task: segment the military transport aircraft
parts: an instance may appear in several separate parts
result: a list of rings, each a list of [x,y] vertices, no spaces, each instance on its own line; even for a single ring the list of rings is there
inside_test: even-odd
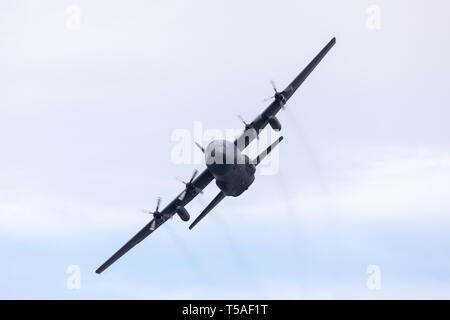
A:
[[[95,272],[99,274],[107,268],[137,244],[148,236],[176,213],[184,221],[188,221],[190,217],[185,206],[203,190],[214,178],[220,191],[188,228],[192,229],[202,219],[222,200],[227,196],[237,197],[245,191],[254,182],[256,167],[282,140],[282,136],[272,144],[254,160],[250,160],[247,156],[241,153],[259,134],[261,130],[269,124],[273,130],[281,130],[281,124],[275,116],[284,107],[286,103],[303,82],[333,46],[337,42],[334,37],[304,69],[283,91],[279,92],[272,80],[271,83],[274,90],[273,101],[267,108],[250,123],[245,123],[244,132],[233,142],[222,140],[212,141],[205,149],[196,143],[204,154],[207,168],[198,175],[198,171],[195,171],[188,182],[184,182],[185,188],[178,196],[163,209],[159,211],[161,199],[158,198],[155,212],[147,212],[153,215],[153,219],[146,225],[130,240],[102,265]]]

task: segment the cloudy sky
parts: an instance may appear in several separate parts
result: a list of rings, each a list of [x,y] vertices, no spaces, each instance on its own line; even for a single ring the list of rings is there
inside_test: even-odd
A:
[[[445,1],[259,1],[167,1],[7,0],[0,3],[0,212],[0,298],[108,299],[247,298],[297,299],[304,298],[450,298],[450,150],[449,105],[450,37],[449,4]],[[334,35],[338,42],[279,115],[285,138],[279,148],[279,169],[272,175],[257,174],[256,181],[242,197],[226,199],[192,231],[176,216],[101,275],[93,271],[151,219],[139,210],[153,210],[158,195],[165,205],[183,189],[173,176],[188,179],[194,169],[204,170],[202,163],[177,164],[172,161],[173,134],[177,129],[192,131],[199,120],[204,131],[243,128],[237,114],[250,121],[265,108],[264,98],[271,95],[270,79],[283,89]],[[186,207],[193,217],[198,215],[219,189],[212,183],[203,196]],[[206,135],[199,142],[208,143]]]

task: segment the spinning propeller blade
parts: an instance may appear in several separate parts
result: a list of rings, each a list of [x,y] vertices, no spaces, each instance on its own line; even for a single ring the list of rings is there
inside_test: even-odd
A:
[[[203,154],[205,152],[204,148],[198,143],[196,141],[195,144],[202,152]]]
[[[189,182],[186,182],[176,177],[177,180],[186,185],[186,187],[184,191],[182,192],[178,198],[180,201],[184,200],[185,197],[188,192],[189,192],[194,196],[197,194],[203,194],[203,190],[193,185],[193,182],[196,177],[198,173],[198,170],[194,170],[194,171]],[[195,190],[196,194],[194,192]]]
[[[274,81],[272,80],[270,80],[270,82],[276,94],[278,92]]]
[[[272,99],[280,99],[280,98],[284,100],[284,98],[283,93],[280,93],[277,89],[274,81],[272,80],[270,80],[270,83],[275,93],[273,96],[264,99],[264,102],[266,102]],[[285,110],[285,106],[283,102],[281,105],[281,107],[284,111]]]
[[[198,172],[198,171],[199,170],[195,169],[191,178],[189,182],[190,183],[192,183],[196,176],[197,176]]]

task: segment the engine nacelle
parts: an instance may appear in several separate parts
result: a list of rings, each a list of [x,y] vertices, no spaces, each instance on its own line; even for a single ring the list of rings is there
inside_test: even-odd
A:
[[[187,211],[184,207],[180,206],[179,205],[176,209],[176,212],[183,221],[189,221],[190,217],[189,213]]]
[[[268,118],[268,121],[273,130],[281,130],[281,124],[280,122],[276,117],[272,116]]]

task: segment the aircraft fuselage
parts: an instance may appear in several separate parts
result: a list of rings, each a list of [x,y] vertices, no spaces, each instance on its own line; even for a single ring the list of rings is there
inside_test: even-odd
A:
[[[245,191],[254,182],[256,168],[247,155],[241,153],[235,144],[226,140],[214,140],[209,144],[205,150],[205,159],[207,167],[214,177],[216,181],[216,185],[222,190],[225,195],[237,197]]]

